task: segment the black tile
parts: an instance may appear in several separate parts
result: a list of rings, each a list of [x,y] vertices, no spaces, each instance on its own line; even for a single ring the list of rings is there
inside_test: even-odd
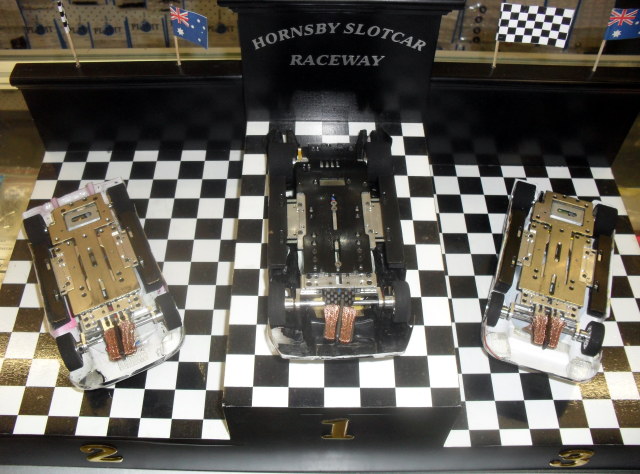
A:
[[[623,445],[623,440],[619,429],[594,429],[590,429],[590,430],[593,443],[595,446],[600,445]]]
[[[28,359],[4,359],[2,367],[2,371],[0,371],[0,386],[24,386],[26,385],[32,361]],[[54,354],[57,354],[57,348],[54,341]],[[49,335],[46,336],[53,340]],[[2,355],[4,356],[4,350]],[[6,340],[8,343],[8,338]]]
[[[192,252],[193,248],[193,241],[185,240],[168,240],[165,255],[165,261],[180,261],[187,262],[191,261]]]
[[[40,332],[40,327],[42,326],[43,318],[43,310],[40,308],[19,308],[17,314],[13,329],[13,332]]]
[[[260,277],[260,273],[259,270],[245,269],[236,269],[234,273],[232,291],[232,295],[254,295],[258,293]]]
[[[456,323],[455,327],[458,344],[458,347],[482,347],[481,336],[481,323]]]
[[[261,242],[263,229],[263,219],[239,219],[237,223],[237,242],[250,243]]]
[[[528,422],[525,405],[524,401],[496,401],[496,409],[498,417],[499,429],[528,429]]]
[[[180,167],[179,172],[178,179],[201,179],[203,175],[204,162],[194,161],[185,161],[180,163]]]
[[[439,232],[437,222],[431,221],[414,221],[413,224],[416,244],[440,244],[439,236]]]
[[[225,387],[223,400],[227,406],[251,406],[252,402],[252,388],[248,387]]]
[[[175,199],[174,202],[172,214],[172,218],[196,218],[198,213],[199,199]]]
[[[461,253],[468,254],[470,253],[470,248],[469,243],[468,234],[456,233],[458,234],[450,233],[443,233],[444,252],[447,254]]]
[[[620,428],[637,428],[640,424],[640,411],[638,408],[637,400],[612,400],[617,419]]]
[[[207,391],[205,395],[205,408],[204,419],[224,419],[224,415],[222,407],[223,392],[221,391]]]
[[[255,336],[256,329],[254,326],[236,325],[231,325],[229,328],[228,343],[228,354],[255,354]]]
[[[602,352],[603,356],[602,363],[603,369],[607,372],[631,372],[631,370],[626,352],[624,347],[604,347]],[[624,335],[621,329],[622,340],[624,345],[629,345],[625,337],[627,328],[635,326],[634,332],[636,337],[640,337],[638,334],[640,331],[637,323],[626,323]],[[635,346],[637,344],[630,344]]]
[[[183,325],[186,335],[207,335],[211,334],[212,326],[213,312],[210,310],[185,310]],[[217,294],[217,287],[216,292]]]
[[[189,389],[204,390],[206,386],[207,363],[193,362],[179,362],[176,383],[176,389]]]
[[[505,214],[508,208],[509,200],[509,196],[500,196],[488,195],[490,196],[485,196],[485,200],[487,208],[488,213]]]
[[[491,233],[491,228],[489,218],[486,214],[465,214],[464,218],[465,220],[466,226],[468,233]]]
[[[209,358],[209,362],[224,362],[226,358],[227,348],[227,336],[211,336],[210,353]]]
[[[462,374],[465,397],[465,401],[490,401],[494,400],[494,394],[490,374]]]
[[[150,196],[152,198],[174,198],[177,185],[177,181],[173,179],[167,179],[163,180],[157,179],[153,181]]]
[[[214,309],[221,310],[226,310],[230,309],[230,305],[232,285],[218,285],[216,288],[216,293],[214,303]]]
[[[494,275],[497,268],[497,264],[498,258],[496,255],[481,255],[475,254],[477,255],[472,255],[472,259],[474,270],[474,275]]]
[[[136,161],[132,165],[130,174],[128,179],[153,179],[155,173],[156,163],[154,162],[141,162]]]
[[[445,276],[443,272],[439,271],[419,271],[419,275],[421,291],[421,296],[427,297],[428,296],[447,296],[447,290]]]
[[[175,392],[172,390],[158,390],[146,389],[144,394],[141,417],[146,418],[172,418],[174,399]]]
[[[125,379],[119,382],[114,386],[117,388],[121,388],[144,389],[146,384],[146,378],[147,372],[145,371],[132,376]]]
[[[75,435],[78,419],[77,417],[48,416],[44,435],[71,436]]]
[[[463,211],[462,203],[461,199],[459,195],[436,195],[437,200],[438,210],[441,213],[462,213]]]
[[[88,150],[78,151],[80,150],[75,150],[71,151],[66,151],[64,161],[67,162],[86,162],[88,157]],[[115,160],[112,152],[111,161]]]
[[[360,388],[361,406],[364,407],[395,407],[396,404],[395,389],[391,388]]]
[[[216,262],[192,262],[190,267],[189,280],[189,285],[213,285],[216,281],[218,265]]]
[[[221,238],[222,224],[222,219],[197,219],[196,223],[195,238],[196,240],[217,239]]]
[[[359,387],[359,364],[358,360],[330,360],[325,362],[324,366],[325,378],[324,387]]]
[[[146,219],[144,225],[144,232],[148,239],[168,239],[169,233],[170,223],[171,223],[170,219]]]
[[[557,416],[560,428],[588,428],[588,423],[583,404],[581,400],[555,400],[554,402]]]
[[[398,206],[399,220],[412,220],[411,202],[409,198],[397,198]]]
[[[107,173],[108,163],[104,162],[92,162],[90,163],[86,163],[83,170],[82,179],[85,180],[104,180]]]
[[[561,179],[555,178],[557,179],[550,179],[551,188],[554,192],[569,196],[575,196],[576,194],[575,188],[571,179]]]
[[[429,376],[427,358],[420,356],[405,356],[394,358],[395,387],[429,387]]]
[[[224,218],[238,218],[239,203],[239,199],[225,199],[223,215]]]
[[[409,189],[411,197],[433,197],[434,193],[432,179],[431,177],[414,177],[410,176],[408,179]]]
[[[530,432],[533,446],[541,445],[544,446],[562,446],[562,441],[560,431],[556,429],[532,429]]]
[[[219,262],[233,262],[235,257],[235,241],[229,240],[221,240],[220,243]]]
[[[537,373],[525,373],[520,375],[524,399],[527,400],[549,400],[553,399],[549,382],[549,377],[547,374]]]
[[[634,296],[633,292],[630,285],[629,280],[626,276],[612,276],[611,295],[612,298],[633,298]]]
[[[265,177],[256,175],[242,176],[241,189],[241,196],[263,196],[265,192]]]
[[[196,439],[201,438],[203,422],[202,420],[178,420],[174,419],[171,423],[170,437],[173,439]]]
[[[176,303],[177,309],[185,309],[187,290],[188,292],[188,285],[169,285],[169,291],[174,299]]]
[[[39,171],[37,178],[38,181],[45,180],[57,180],[62,164],[60,163],[43,163]]]
[[[201,198],[224,198],[226,191],[226,179],[206,179],[202,181],[201,194]]]
[[[429,356],[436,355],[452,355],[452,348],[454,347],[452,329],[450,326],[430,326],[425,328],[427,347],[427,352]]]
[[[471,447],[490,446],[498,446],[501,444],[499,431],[495,430],[470,430],[470,435]]]
[[[459,177],[458,182],[460,194],[484,194],[481,179],[478,177]]]
[[[451,295],[452,298],[478,298],[477,288],[474,276],[450,276],[449,280]]]
[[[85,391],[83,393],[83,398],[80,410],[80,416],[99,417],[110,417],[111,406],[113,397],[113,389],[97,389],[99,390]]]
[[[258,387],[262,386],[273,387],[287,387],[289,384],[289,361],[277,356],[262,356],[258,355],[255,357],[254,370],[254,377],[253,386]]]
[[[324,388],[294,388],[289,388],[289,397],[288,406],[296,408],[305,408],[324,407]]]
[[[19,411],[19,415],[48,415],[54,389],[51,387],[25,387]]]
[[[107,434],[108,437],[124,437],[133,438],[137,437],[139,429],[140,420],[135,418],[110,418],[108,423]]]

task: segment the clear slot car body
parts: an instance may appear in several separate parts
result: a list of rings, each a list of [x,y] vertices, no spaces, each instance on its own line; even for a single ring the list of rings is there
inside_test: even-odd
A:
[[[539,192],[533,184],[517,180],[514,186],[504,227],[504,236],[498,263],[497,273],[493,281],[482,324],[482,339],[487,352],[498,359],[574,381],[590,380],[600,369],[605,328],[603,322],[608,317],[611,280],[609,268],[613,249],[617,210],[609,206],[585,201],[549,191]]]
[[[363,129],[356,144],[323,144],[300,147],[292,132],[273,131],[268,138],[269,207],[268,250],[269,289],[268,300],[268,338],[282,357],[297,359],[329,359],[371,356],[378,357],[400,354],[405,350],[412,330],[412,312],[409,286],[405,280],[406,267],[391,153],[391,139],[383,130],[373,131],[369,137]]]
[[[160,363],[173,355],[180,347],[184,334],[180,315],[154,258],[132,202],[121,178],[93,184],[29,210],[23,214],[25,231],[29,241],[44,308],[46,325],[56,341],[62,360],[70,373],[70,381],[79,388],[94,389],[108,386]]]

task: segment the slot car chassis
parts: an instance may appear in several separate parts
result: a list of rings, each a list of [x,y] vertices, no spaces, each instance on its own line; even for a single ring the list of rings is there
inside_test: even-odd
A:
[[[574,381],[584,381],[593,377],[600,367],[605,328],[603,322],[608,316],[611,279],[609,268],[613,249],[617,210],[602,204],[588,202],[549,191],[538,193],[535,185],[522,181],[516,181],[512,192],[504,229],[504,236],[496,275],[493,281],[482,325],[484,346],[491,356],[511,363],[545,372]]]
[[[312,144],[301,148],[292,132],[275,130],[268,135],[268,180],[269,184],[268,225],[268,258],[269,286],[267,310],[269,323],[268,338],[283,358],[326,359],[372,356],[377,357],[400,354],[406,349],[412,330],[412,316],[410,290],[405,278],[406,270],[391,152],[391,137],[381,129],[370,133],[361,131],[355,144]]]
[[[180,347],[184,334],[180,315],[153,256],[132,202],[120,178],[102,183],[89,185],[79,190],[41,205],[24,213],[24,227],[29,241],[46,317],[46,324],[57,345],[62,360],[70,372],[70,381],[79,388],[94,389],[108,386],[160,363],[175,353]]]

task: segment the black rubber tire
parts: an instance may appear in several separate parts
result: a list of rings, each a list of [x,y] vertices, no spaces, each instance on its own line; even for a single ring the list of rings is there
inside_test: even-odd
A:
[[[491,327],[495,327],[500,317],[501,312],[504,302],[505,295],[497,291],[492,291],[488,302],[487,303],[487,308],[485,314],[486,320],[486,324]]]
[[[407,281],[396,280],[392,282],[392,288],[395,300],[395,304],[393,314],[393,323],[401,323],[408,324],[412,318],[412,310],[410,290]]]
[[[158,296],[155,300],[163,315],[167,329],[171,331],[182,326],[182,320],[178,311],[175,301],[170,293],[165,293]]]
[[[594,224],[593,235],[596,237],[603,235],[611,236],[615,230],[618,217],[618,212],[615,208],[601,204],[597,204],[594,208],[593,212],[594,216]]]
[[[39,213],[24,220],[23,223],[26,235],[33,246],[43,244],[50,248],[51,242],[47,227],[43,218]]]
[[[277,280],[271,280],[269,286],[267,315],[269,323],[272,328],[286,326],[286,312],[284,304],[285,302],[285,284]]]
[[[535,199],[536,189],[535,185],[522,181],[516,181],[513,188],[511,205],[513,209],[518,209],[528,213],[532,206]]]
[[[601,352],[605,333],[605,328],[603,324],[599,322],[592,321],[587,326],[586,330],[589,335],[588,339],[583,342],[581,348],[582,354],[593,357]]]
[[[74,371],[83,367],[83,361],[81,355],[76,348],[76,341],[71,333],[66,333],[56,338],[56,341],[60,355],[65,365],[70,372]]]

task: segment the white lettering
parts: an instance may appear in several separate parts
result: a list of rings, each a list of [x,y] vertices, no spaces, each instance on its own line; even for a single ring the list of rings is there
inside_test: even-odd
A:
[[[395,39],[399,37],[401,38],[404,38],[404,33],[400,32],[396,32],[391,36],[391,40],[394,42],[398,43],[402,41],[401,39]]]
[[[326,24],[324,23],[318,23],[316,26],[316,34],[322,34],[326,33]]]
[[[334,55],[322,54],[315,57],[312,55],[308,55],[303,58],[303,55],[295,54],[290,57],[290,66],[337,66],[378,67],[385,56],[380,56],[374,55],[370,56],[364,55]]]
[[[415,44],[413,45],[413,49],[417,49],[418,51],[422,51],[422,47],[426,46],[426,42],[422,40],[417,40]]]
[[[325,66],[327,65],[327,61],[329,57],[328,55],[320,55],[316,60],[316,64],[320,66]]]
[[[393,33],[393,30],[392,30],[388,28],[383,28],[383,35],[381,37],[382,39],[386,39],[389,33]]]
[[[376,26],[371,26],[367,31],[367,35],[371,37],[375,37],[379,35],[381,30],[380,27]]]
[[[255,50],[257,50],[265,46],[266,46],[262,37],[259,37],[252,40],[254,47]]]
[[[373,65],[375,67],[377,67],[382,60],[383,58],[384,60],[385,56],[380,56],[372,55],[372,58],[374,62]]]
[[[291,59],[290,66],[297,65],[299,66],[303,64],[301,64],[302,55],[291,55]]]
[[[330,29],[330,34],[335,34],[336,29],[339,27],[340,23],[328,23],[328,25]]]
[[[270,32],[272,33],[268,33],[265,37],[266,42],[270,45],[271,45],[277,42],[278,40],[276,33]]]
[[[278,31],[279,39],[279,41],[283,41],[286,39],[290,39],[290,37],[288,32],[286,29],[282,29]]]
[[[313,26],[312,24],[306,24],[304,28],[305,33],[303,34],[306,36],[312,35],[314,33]]]
[[[356,35],[365,35],[365,34],[364,30],[363,32],[364,26],[363,24],[358,24],[357,30],[355,32]]]
[[[354,24],[352,23],[348,23],[345,27],[343,34],[352,34],[354,30]]]

